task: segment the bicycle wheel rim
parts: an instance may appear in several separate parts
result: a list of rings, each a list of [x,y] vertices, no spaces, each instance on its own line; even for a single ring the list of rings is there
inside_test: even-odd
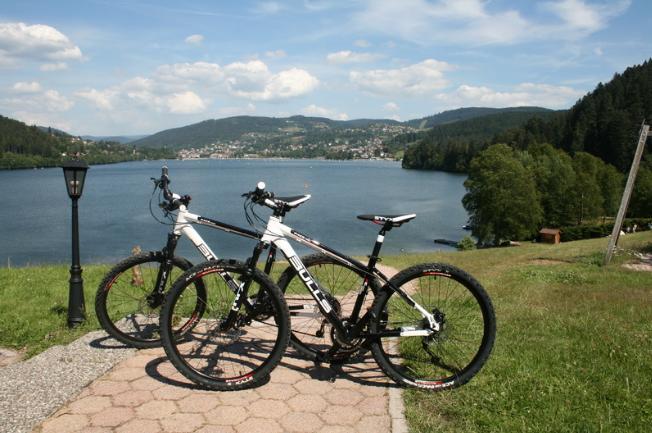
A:
[[[485,298],[486,294],[480,292],[467,280],[444,270],[428,270],[410,278],[400,286],[419,304],[442,321],[442,329],[428,337],[412,336],[382,337],[373,351],[381,365],[392,378],[407,385],[427,389],[441,389],[458,386],[466,382],[480,369],[491,349],[494,334],[493,311]],[[423,329],[427,327],[420,313],[407,304],[399,295],[393,293],[386,296],[378,309],[379,319],[374,331],[394,329]]]
[[[165,350],[180,371],[194,382],[214,388],[239,387],[247,383],[256,381],[282,354],[287,344],[287,335],[283,336],[286,329],[278,325],[282,308],[276,295],[272,295],[254,276],[248,295],[252,298],[266,292],[269,308],[262,314],[252,318],[251,322],[224,329],[223,325],[233,305],[234,294],[224,281],[220,274],[227,271],[235,281],[240,281],[242,269],[214,266],[208,269],[204,269],[187,279],[181,287],[173,289],[167,300],[162,319]],[[207,291],[205,300],[200,300],[191,288],[200,280]],[[191,316],[189,305],[203,302],[203,314]],[[245,317],[245,306],[240,309]],[[167,338],[171,335],[175,335],[175,339]]]
[[[160,344],[159,312],[164,293],[157,305],[152,306],[146,298],[153,293],[162,259],[154,256],[142,256],[130,261],[104,284],[99,298],[100,306],[104,311],[98,311],[98,316],[104,315],[103,326],[112,336],[127,344],[144,347],[151,347]],[[175,260],[169,272],[166,289],[170,287],[173,281],[183,273],[184,269]]]

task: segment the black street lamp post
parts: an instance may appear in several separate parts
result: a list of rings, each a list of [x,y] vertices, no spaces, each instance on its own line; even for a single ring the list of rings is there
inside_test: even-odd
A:
[[[69,292],[68,317],[68,327],[72,328],[77,326],[84,322],[85,318],[85,309],[83,288],[82,269],[80,265],[79,242],[78,211],[78,200],[82,195],[86,173],[88,166],[84,161],[78,160],[64,162],[63,168],[67,191],[69,196],[72,200],[72,264],[70,269]]]

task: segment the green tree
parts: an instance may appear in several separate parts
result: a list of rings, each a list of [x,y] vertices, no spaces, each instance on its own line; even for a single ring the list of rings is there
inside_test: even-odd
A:
[[[514,150],[505,144],[496,144],[479,153],[470,163],[469,177],[464,184],[468,192],[463,199],[463,204],[469,213],[474,235],[483,243],[492,242],[496,244],[505,239],[524,239],[535,234],[543,217],[533,174],[523,166],[523,164],[515,154]]]
[[[641,165],[638,172],[628,211],[628,216],[635,217],[652,217],[652,158],[648,161],[644,161]]]
[[[568,154],[547,144],[532,145],[529,150],[535,160],[532,169],[540,196],[541,204],[543,210],[544,222],[547,226],[559,227],[575,223],[572,203],[568,198],[573,195],[575,188],[575,172],[573,168],[572,160]]]
[[[604,214],[603,205],[604,201],[598,180],[603,164],[601,160],[585,152],[577,152],[573,159],[573,166],[576,177],[575,187],[570,201],[574,204],[574,211],[577,224],[580,224],[587,219],[595,218]]]

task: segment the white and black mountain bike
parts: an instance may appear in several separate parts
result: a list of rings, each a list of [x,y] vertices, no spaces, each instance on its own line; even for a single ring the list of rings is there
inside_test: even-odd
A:
[[[449,389],[466,383],[482,368],[492,350],[496,327],[493,306],[485,290],[473,277],[454,266],[436,263],[419,264],[405,269],[390,279],[377,269],[378,256],[387,232],[412,220],[416,215],[361,215],[357,218],[382,226],[366,265],[296,231],[282,222],[284,215],[307,200],[308,196],[281,198],[265,190],[262,181],[255,190],[244,195],[247,219],[253,224],[255,218],[264,223],[253,211],[255,205],[265,206],[273,210],[247,264],[226,260],[206,262],[193,267],[176,280],[166,296],[161,313],[160,328],[164,348],[170,360],[181,373],[198,384],[219,390],[238,389],[259,384],[280,360],[279,344],[285,334],[282,312],[283,302],[273,284],[257,267],[258,258],[267,248],[280,250],[290,265],[280,280],[286,301],[291,305],[295,297],[312,301],[302,311],[292,322],[293,337],[307,343],[313,338],[320,340],[310,346],[317,362],[340,361],[355,351],[370,348],[377,363],[386,374],[401,385],[433,390]],[[316,251],[356,275],[357,284],[347,285],[341,290],[330,290],[313,275],[313,270],[295,253],[288,238]],[[300,286],[310,297],[300,295]]]
[[[164,166],[160,178],[153,179],[155,186],[153,195],[159,191],[159,206],[171,220],[172,229],[167,238],[164,249],[136,254],[121,261],[110,270],[98,287],[95,299],[95,309],[100,324],[112,337],[129,346],[140,348],[160,347],[159,311],[167,290],[176,279],[193,266],[190,261],[174,254],[181,236],[186,236],[206,260],[217,260],[217,256],[193,227],[197,224],[260,241],[262,233],[235,226],[188,212],[191,196],[174,194],[169,188],[170,181],[168,168]],[[326,353],[332,346],[332,336],[328,329],[328,324],[322,316],[316,303],[310,296],[296,290],[296,272],[289,266],[277,281],[283,291],[289,288],[291,294],[287,298],[291,319],[291,343],[301,354],[312,359],[323,359]],[[347,309],[355,300],[353,296],[341,297],[340,294],[349,294],[366,284],[375,292],[379,287],[375,280],[363,282],[367,278],[323,253],[300,258],[302,262],[326,294],[339,309]],[[203,314],[207,294],[203,279],[197,279],[193,284],[198,297],[193,314],[199,317]],[[276,246],[271,244],[264,267],[264,273],[270,275],[276,260]],[[282,198],[289,208],[294,208],[308,200],[310,195]],[[344,358],[349,355],[350,351],[342,350],[337,354],[328,356]],[[185,322],[176,324],[179,329],[184,329]],[[229,276],[225,272],[224,277],[228,280]]]

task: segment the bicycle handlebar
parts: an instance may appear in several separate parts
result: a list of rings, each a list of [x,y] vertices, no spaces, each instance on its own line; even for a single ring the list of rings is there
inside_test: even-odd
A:
[[[181,196],[174,193],[169,189],[169,185],[171,182],[169,176],[169,171],[167,166],[163,165],[161,169],[161,177],[158,179],[151,178],[157,187],[161,188],[166,202],[160,203],[159,207],[169,212],[178,209],[181,205],[188,206],[192,198],[188,195]]]

